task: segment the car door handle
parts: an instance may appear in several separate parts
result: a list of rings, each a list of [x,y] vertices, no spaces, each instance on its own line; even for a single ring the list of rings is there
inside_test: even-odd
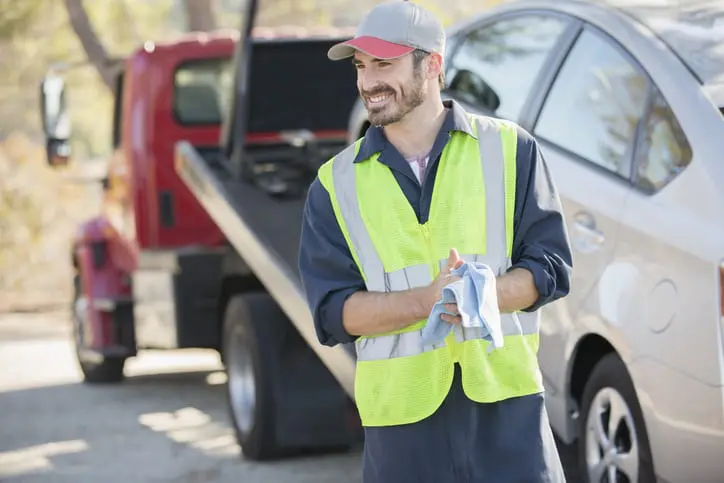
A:
[[[590,242],[600,245],[605,242],[605,236],[600,231],[596,230],[578,222],[576,222],[575,225],[576,231]]]
[[[593,216],[587,213],[579,213],[575,215],[574,228],[580,238],[583,238],[588,243],[596,245],[602,245],[605,241],[605,235],[596,228],[595,220]]]

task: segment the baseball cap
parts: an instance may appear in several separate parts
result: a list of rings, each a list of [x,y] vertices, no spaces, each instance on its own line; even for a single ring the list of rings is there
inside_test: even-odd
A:
[[[329,60],[340,60],[351,57],[357,50],[379,59],[390,59],[399,57],[417,49],[432,53],[443,53],[445,44],[445,31],[440,21],[429,11],[414,2],[403,0],[389,0],[375,6],[363,19],[358,27],[354,38],[337,44],[331,47],[328,52]]]

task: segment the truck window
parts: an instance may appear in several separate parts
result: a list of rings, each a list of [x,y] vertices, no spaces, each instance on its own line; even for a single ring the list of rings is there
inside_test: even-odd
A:
[[[233,78],[233,72],[230,58],[222,58],[187,61],[178,66],[174,75],[174,96],[173,103],[174,115],[178,124],[187,125],[220,124],[227,111]]]

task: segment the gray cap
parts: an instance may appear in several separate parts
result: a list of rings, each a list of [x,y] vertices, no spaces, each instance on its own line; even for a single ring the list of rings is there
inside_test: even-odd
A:
[[[427,52],[443,53],[445,46],[445,31],[440,21],[429,11],[414,2],[403,0],[390,0],[377,5],[365,16],[358,27],[354,38],[345,42],[338,43],[328,50],[328,57],[332,60],[340,60],[353,56],[356,50],[363,52],[376,58],[385,59],[397,58],[410,52],[415,49],[420,49]]]

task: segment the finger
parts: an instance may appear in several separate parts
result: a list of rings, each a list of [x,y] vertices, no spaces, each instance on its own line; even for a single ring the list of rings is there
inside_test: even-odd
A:
[[[459,315],[457,304],[453,303],[447,303],[443,305],[448,311],[449,312],[454,315]]]
[[[459,267],[463,262],[463,261],[460,257],[458,252],[455,248],[451,248],[448,260],[448,266],[450,269],[454,269]]]
[[[454,316],[447,314],[442,314],[441,317],[443,320],[451,324],[455,324],[458,325],[462,323],[462,319],[461,316]]]

